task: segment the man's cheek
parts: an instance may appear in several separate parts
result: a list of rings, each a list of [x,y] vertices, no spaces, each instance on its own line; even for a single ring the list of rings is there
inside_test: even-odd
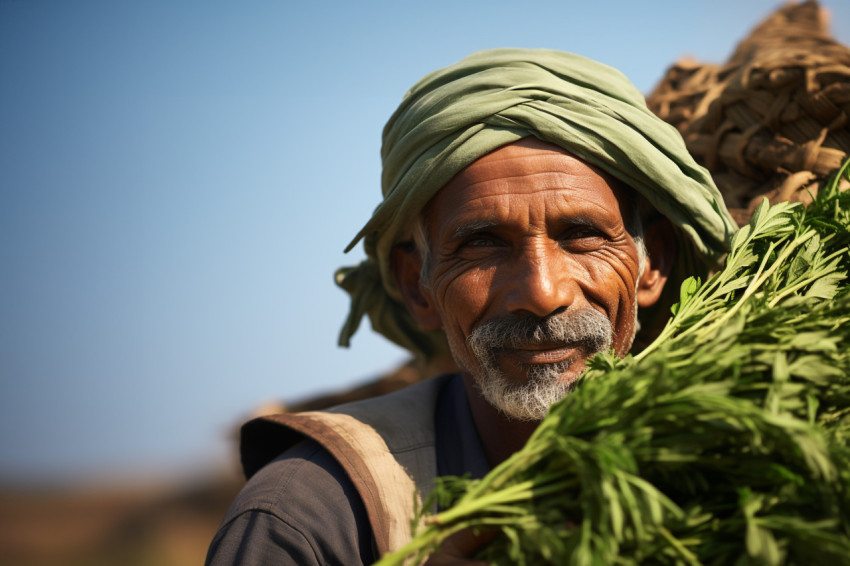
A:
[[[626,293],[626,288],[618,277],[614,278],[610,276],[596,278],[584,286],[585,291],[589,302],[598,308],[601,307],[611,320],[616,314],[618,307]]]
[[[450,285],[446,286],[443,296],[444,304],[449,308],[461,309],[464,311],[476,311],[483,307],[487,300],[490,294],[491,288],[488,280],[482,277],[477,273],[471,273],[455,278]]]

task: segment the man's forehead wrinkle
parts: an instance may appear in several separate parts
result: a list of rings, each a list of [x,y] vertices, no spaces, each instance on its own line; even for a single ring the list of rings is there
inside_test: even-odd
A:
[[[504,223],[503,216],[518,212],[514,206],[524,207],[522,203],[513,204],[509,199],[511,192],[489,192],[470,198],[466,198],[459,202],[451,198],[443,200],[437,208],[443,210],[442,222],[446,235],[452,236],[462,232],[466,234],[478,230],[497,227]],[[621,218],[619,204],[614,196],[599,198],[599,193],[592,187],[577,187],[567,193],[552,191],[557,198],[544,208],[549,219],[546,223],[565,224],[581,224],[590,225],[599,224],[602,218],[608,219],[603,224],[615,222]],[[539,194],[553,189],[543,187],[526,194]]]
[[[558,201],[546,207],[549,222],[568,224],[580,223],[588,225],[599,224],[600,218],[605,218],[615,221],[621,218],[618,203],[614,202],[606,202],[573,193],[560,195]],[[513,207],[511,203],[503,201],[494,203],[487,202],[488,197],[505,195],[485,195],[467,200],[459,206],[445,208],[450,212],[444,218],[444,222],[450,225],[458,225],[453,234],[462,226],[475,226],[481,229],[495,227],[502,224],[502,216],[506,214],[510,215],[510,211]],[[486,211],[487,217],[475,216],[480,215],[482,211]],[[542,192],[549,189],[539,189],[535,193]]]
[[[608,202],[591,199],[587,199],[583,201],[583,206],[586,206],[598,209],[603,215],[599,217],[609,218],[612,220],[622,220],[622,215],[620,211],[620,205],[618,201]],[[576,205],[576,200],[572,197],[568,195],[562,195],[562,200],[565,206],[569,207]],[[587,212],[580,212],[573,217],[577,218],[581,217],[586,219],[588,223],[597,223],[599,220],[593,220]]]
[[[517,190],[515,181],[540,177],[540,181],[536,181],[530,186],[523,186],[523,193],[529,194],[554,189],[580,189],[589,188],[593,178],[589,175],[580,175],[559,170],[547,170],[513,174],[509,175],[499,174],[489,178],[473,180],[465,180],[464,189],[481,189],[482,185],[487,186],[486,193],[474,198],[481,198],[496,195],[505,190]]]

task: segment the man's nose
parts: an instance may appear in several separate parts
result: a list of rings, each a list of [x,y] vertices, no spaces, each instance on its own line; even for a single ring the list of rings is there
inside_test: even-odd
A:
[[[559,246],[540,246],[524,250],[516,259],[508,280],[508,291],[506,297],[506,306],[509,312],[520,314],[532,314],[542,318],[570,306],[574,301],[577,291],[577,283],[571,275],[568,257]]]

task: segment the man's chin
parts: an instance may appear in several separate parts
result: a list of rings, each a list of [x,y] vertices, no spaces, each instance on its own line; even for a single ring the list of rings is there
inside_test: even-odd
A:
[[[475,380],[482,394],[489,404],[512,420],[538,422],[543,420],[552,405],[570,393],[576,380],[581,373],[581,369],[569,367],[575,365],[567,361],[556,364],[538,364],[525,367],[523,372],[513,375],[498,371],[491,371]]]

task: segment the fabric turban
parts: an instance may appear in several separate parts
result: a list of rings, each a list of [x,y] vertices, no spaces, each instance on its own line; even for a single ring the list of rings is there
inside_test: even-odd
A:
[[[357,266],[338,269],[335,281],[351,295],[351,310],[340,335],[340,344],[347,346],[364,315],[368,315],[374,329],[396,343],[420,355],[432,356],[445,347],[442,332],[424,331],[407,312],[391,276],[390,259],[392,246],[409,239],[411,226],[430,199],[460,171],[487,153],[530,135],[559,146],[612,175],[634,189],[673,224],[677,232],[678,250],[672,281],[668,281],[664,294],[678,297],[678,285],[687,275],[703,275],[725,253],[735,227],[708,172],[693,161],[677,131],[647,110],[643,96],[618,70],[577,55],[549,50],[525,49],[497,49],[477,52],[455,64],[427,75],[409,90],[384,129],[382,151],[382,201],[346,251],[363,238],[367,259]],[[644,327],[646,314],[643,308],[640,316]],[[666,310],[672,301],[662,301]]]

